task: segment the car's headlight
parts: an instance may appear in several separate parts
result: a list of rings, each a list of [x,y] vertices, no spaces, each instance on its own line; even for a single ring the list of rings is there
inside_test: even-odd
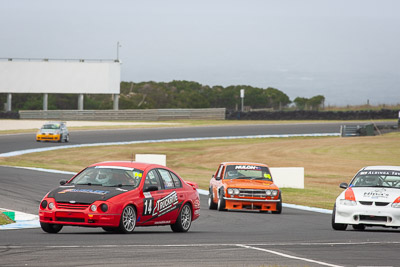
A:
[[[104,203],[100,205],[100,208],[102,212],[107,212],[108,210],[108,205]]]
[[[234,190],[232,188],[228,188],[227,191],[227,192],[229,195],[233,195]]]
[[[97,210],[97,206],[93,204],[93,205],[90,206],[90,210],[94,212]]]
[[[49,209],[51,209],[52,210],[55,206],[53,202],[50,202],[48,205]]]
[[[394,208],[400,208],[400,203],[392,203],[391,207],[392,206]]]
[[[235,188],[228,188],[227,191],[228,194],[231,195],[239,195],[240,191],[239,189]]]
[[[352,200],[341,199],[340,202],[341,205],[352,206],[358,205],[357,204],[357,202]]]

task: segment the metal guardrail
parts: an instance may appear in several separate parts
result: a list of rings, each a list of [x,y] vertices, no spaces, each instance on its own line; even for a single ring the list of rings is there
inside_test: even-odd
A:
[[[359,136],[373,136],[374,134],[374,125],[372,124],[366,124],[364,125],[341,125],[340,132],[342,137]]]
[[[41,110],[27,110],[19,111],[20,119],[34,119],[57,120],[70,120],[109,121],[117,120],[120,121],[128,120],[133,121],[158,121],[165,120],[188,119],[207,120],[205,119],[214,120],[225,120],[226,108],[211,108],[209,109],[149,109],[127,110],[49,110],[45,111]]]

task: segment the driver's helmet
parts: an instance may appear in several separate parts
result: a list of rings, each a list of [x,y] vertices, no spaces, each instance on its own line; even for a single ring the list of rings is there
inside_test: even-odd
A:
[[[227,172],[227,177],[229,178],[233,178],[238,177],[238,171],[236,170],[231,170]]]
[[[109,176],[107,173],[103,172],[99,172],[96,178],[96,181],[102,184],[104,184],[108,182],[110,177]]]
[[[374,176],[367,176],[364,178],[364,182],[368,185],[377,185],[378,183],[378,178]]]

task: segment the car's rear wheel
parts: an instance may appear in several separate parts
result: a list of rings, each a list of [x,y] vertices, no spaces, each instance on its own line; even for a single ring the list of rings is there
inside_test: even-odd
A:
[[[120,221],[120,226],[119,224],[118,230],[123,233],[132,233],[134,230],[136,225],[136,221],[137,217],[136,216],[136,212],[135,208],[131,205],[127,205],[123,210]]]
[[[44,223],[40,222],[40,223],[42,230],[48,233],[58,233],[63,227],[63,225],[55,224]]]
[[[282,212],[282,200],[281,191],[279,191],[279,202],[277,202],[276,206],[276,210],[271,212],[273,213],[271,214],[281,214]]]
[[[214,196],[213,195],[213,191],[211,187],[209,190],[208,200],[208,204],[209,208],[210,209],[214,210],[217,209],[217,205],[213,200]]]
[[[219,195],[217,207],[218,211],[224,211],[226,210],[225,205],[226,207],[226,202],[225,202],[223,190],[221,190]]]
[[[69,142],[69,134],[67,134],[65,140],[65,142]]]
[[[345,224],[335,223],[336,207],[336,206],[335,204],[332,214],[332,221],[331,219],[332,228],[335,230],[343,231],[346,230],[347,226],[347,224]]]
[[[352,228],[355,230],[361,231],[365,230],[366,226],[365,228],[365,225],[361,224],[357,225],[352,225]]]
[[[192,219],[192,210],[190,205],[189,204],[185,204],[182,208],[180,213],[175,223],[171,225],[171,228],[173,232],[187,232],[189,229],[191,225]]]

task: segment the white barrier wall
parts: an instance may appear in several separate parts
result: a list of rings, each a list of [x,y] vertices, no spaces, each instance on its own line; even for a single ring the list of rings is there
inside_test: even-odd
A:
[[[274,183],[280,188],[295,188],[304,189],[304,168],[302,167],[270,167],[270,169],[273,179]]]
[[[135,157],[135,161],[139,162],[148,163],[158,164],[161,165],[166,166],[166,155],[160,154],[136,154]]]
[[[20,60],[12,60],[8,61],[0,61],[0,93],[66,93],[89,94],[120,94],[120,75],[121,63],[118,61],[72,61],[52,60],[48,61]]]

